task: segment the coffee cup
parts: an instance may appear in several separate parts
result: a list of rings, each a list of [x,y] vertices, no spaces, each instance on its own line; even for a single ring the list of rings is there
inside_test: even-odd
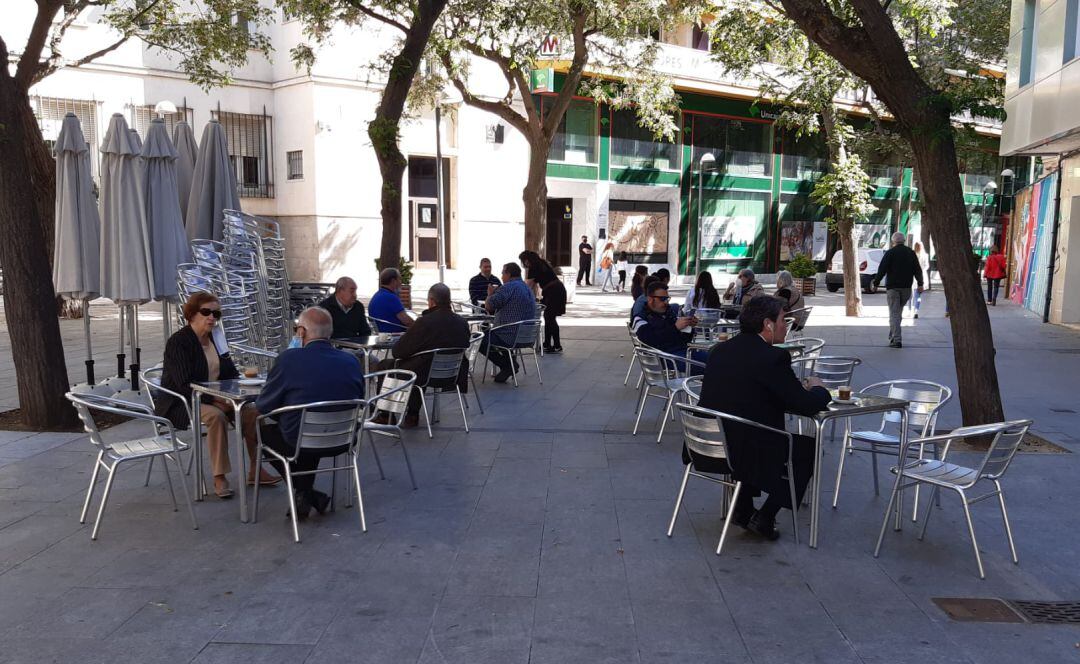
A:
[[[716,340],[721,342],[729,340],[730,336],[728,332],[717,332],[716,335]]]
[[[251,366],[246,366],[243,371],[245,378],[256,378],[259,372],[259,368],[253,365]]]
[[[385,343],[389,341],[391,337],[390,333],[380,332],[378,335],[378,343]]]
[[[851,399],[852,393],[852,387],[845,385],[838,387],[838,397],[840,400],[847,401]]]

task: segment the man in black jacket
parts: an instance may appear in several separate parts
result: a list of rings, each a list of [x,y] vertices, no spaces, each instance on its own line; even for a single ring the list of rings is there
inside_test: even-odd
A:
[[[366,317],[364,305],[357,299],[357,286],[354,280],[349,277],[341,277],[335,284],[335,290],[333,294],[322,301],[319,306],[329,312],[333,321],[332,339],[347,339],[357,337],[366,337],[371,335],[371,330]]]
[[[468,348],[470,336],[468,323],[451,309],[451,291],[445,284],[436,283],[428,290],[428,308],[401,337],[392,348],[393,357],[381,360],[377,368],[384,370],[396,368],[411,371],[417,374],[417,385],[425,383],[432,359],[432,354],[417,355],[424,351],[451,348]],[[417,426],[421,402],[418,389],[410,394],[402,427],[409,428]],[[467,389],[468,365],[467,360],[462,363],[456,384],[463,392]],[[444,386],[433,386],[438,389],[443,387],[454,388],[452,384]]]
[[[783,305],[776,297],[758,297],[745,304],[739,316],[741,334],[715,346],[708,357],[699,406],[747,419],[780,430],[785,429],[785,413],[810,416],[825,409],[832,398],[817,378],[808,378],[805,385],[793,373],[789,351],[772,347],[786,337]],[[781,508],[793,509],[785,466],[788,458],[788,447],[786,438],[745,425],[724,422],[731,466],[723,460],[693,456],[683,447],[684,463],[693,460],[695,469],[709,473],[729,473],[743,483],[732,519],[734,523],[769,540],[779,538],[774,519]],[[796,505],[800,503],[813,472],[815,453],[813,437],[794,435],[792,457]],[[768,496],[761,508],[755,511],[753,497],[763,490]]]
[[[885,252],[874,279],[875,286],[879,284],[884,276],[886,284],[890,323],[889,339],[891,348],[902,348],[901,326],[902,312],[911,296],[911,289],[913,278],[918,284],[918,293],[923,292],[923,275],[916,254],[905,245],[906,239],[904,234],[897,232],[892,235],[892,248]]]
[[[652,348],[674,355],[685,355],[688,343],[691,339],[695,319],[691,317],[680,317],[675,313],[679,310],[668,307],[670,298],[666,284],[660,281],[649,284],[645,295],[647,299],[645,309],[633,317],[632,329],[642,343]]]
[[[480,273],[471,278],[468,286],[470,301],[473,305],[478,305],[479,302],[486,299],[489,285],[493,285],[497,287],[502,284],[500,280],[492,274],[492,265],[490,259],[485,257],[480,260]]]

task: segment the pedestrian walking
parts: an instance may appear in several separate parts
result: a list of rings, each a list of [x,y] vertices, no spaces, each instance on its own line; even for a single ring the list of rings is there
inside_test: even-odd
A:
[[[623,292],[626,288],[626,279],[628,268],[628,260],[627,253],[624,251],[619,253],[618,260],[616,264],[616,268],[619,279],[617,286],[617,292]]]
[[[614,244],[610,242],[605,245],[601,256],[599,269],[601,273],[601,280],[602,292],[608,292],[609,285],[612,291],[616,289],[613,277],[614,267]]]
[[[996,306],[996,302],[1002,280],[1006,275],[1006,261],[1004,256],[996,245],[992,248],[991,253],[986,262],[983,274],[987,282],[987,305]]]
[[[584,278],[586,285],[591,285],[591,266],[593,249],[592,245],[588,243],[588,239],[586,235],[582,235],[578,249],[579,253],[579,271],[577,277],[577,286],[580,287]]]
[[[914,251],[925,279],[926,283],[926,290],[930,290],[930,275],[929,268],[930,264],[928,252],[924,250],[923,246],[920,242],[916,242],[914,246]],[[918,320],[923,293],[917,291],[911,299],[908,306],[913,310],[913,318]]]
[[[875,285],[879,285],[884,277],[886,284],[887,301],[889,312],[889,335],[890,347],[902,349],[901,322],[903,310],[911,296],[913,280],[917,282],[917,293],[923,291],[923,274],[918,259],[913,251],[905,245],[906,239],[904,234],[897,232],[892,235],[892,247],[883,255],[878,271],[873,280]]]

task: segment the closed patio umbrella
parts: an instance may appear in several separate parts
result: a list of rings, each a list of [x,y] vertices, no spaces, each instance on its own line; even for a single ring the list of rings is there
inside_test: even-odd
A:
[[[178,156],[175,162],[178,195],[182,221],[186,221],[187,215],[188,200],[191,189],[198,149],[192,128],[186,121],[179,121],[174,125],[172,140]]]
[[[95,382],[90,330],[89,300],[98,297],[100,289],[99,256],[100,246],[100,220],[92,186],[89,148],[77,117],[69,112],[64,118],[54,149],[56,163],[55,235],[53,281],[56,293],[66,298],[82,302],[83,319],[86,347],[87,386],[92,388]]]
[[[139,134],[137,130],[132,128],[128,130],[130,131],[131,139],[136,148],[141,151],[142,145],[142,141]]]
[[[223,211],[227,209],[240,210],[235,171],[230,161],[225,133],[218,120],[211,120],[206,125],[199,145],[186,217],[186,232],[189,240],[200,239],[223,240]]]
[[[176,164],[178,160],[178,153],[170,140],[163,119],[154,119],[151,123],[141,152],[144,165],[143,183],[153,280],[153,298],[162,302],[164,331],[167,339],[170,333],[169,303],[176,301],[178,295],[177,278],[177,264],[191,261],[191,254],[182,219],[177,191]]]
[[[122,115],[113,114],[102,148],[102,179],[101,202],[102,235],[101,244],[101,294],[121,306],[120,351],[118,355],[118,377],[123,377],[124,365],[123,341],[125,308],[153,300],[153,275],[150,254],[140,152]],[[128,323],[130,340],[133,350],[137,345],[137,309],[130,314]],[[137,382],[138,356],[134,353],[135,363],[131,365],[133,386]]]

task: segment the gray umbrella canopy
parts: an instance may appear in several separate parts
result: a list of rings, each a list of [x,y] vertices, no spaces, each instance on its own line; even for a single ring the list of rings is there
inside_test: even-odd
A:
[[[179,121],[174,126],[172,140],[178,155],[175,163],[178,194],[182,220],[186,220],[188,201],[191,189],[198,149],[192,128],[186,121]]]
[[[240,210],[235,172],[229,158],[228,148],[224,130],[218,121],[210,120],[205,127],[199,148],[186,217],[186,230],[188,239],[202,239],[223,240],[223,211],[227,209]]]
[[[141,151],[142,145],[142,141],[139,134],[137,130],[130,128],[129,131],[131,138],[132,142],[136,147],[137,149]]]
[[[177,192],[176,163],[179,155],[171,142],[163,120],[155,118],[151,123],[141,153],[144,163],[143,188],[145,200],[147,225],[153,278],[153,297],[158,300],[175,300],[178,294],[177,283],[177,264],[191,261],[190,249],[184,229]]]
[[[153,283],[144,195],[141,179],[140,151],[134,143],[123,115],[113,114],[101,150],[103,155],[102,160],[101,216],[102,224],[101,259],[101,294],[119,304],[138,304],[153,299]]]
[[[57,294],[76,300],[96,298],[100,291],[99,257],[100,245],[100,222],[96,200],[92,192],[91,169],[88,146],[77,117],[71,112],[65,116],[54,150],[57,163],[56,174],[55,236],[53,282]]]

